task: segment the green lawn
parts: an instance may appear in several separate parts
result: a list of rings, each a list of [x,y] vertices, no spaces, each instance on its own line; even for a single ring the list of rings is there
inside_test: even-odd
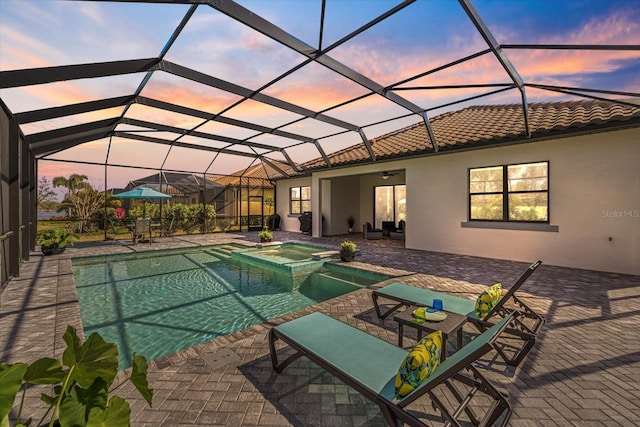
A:
[[[65,228],[73,231],[77,224],[77,221],[65,220],[38,220],[37,225],[37,233],[52,228]],[[131,239],[131,232],[124,226],[120,225],[116,225],[114,230],[109,227],[107,231],[107,240],[122,240]],[[94,225],[93,230],[84,232],[78,235],[78,242],[105,241],[105,237],[104,230],[98,229]],[[184,235],[188,234],[179,229],[174,231],[173,235]],[[238,231],[238,227],[236,225],[235,229],[232,227],[230,231]],[[217,229],[213,232],[222,232]],[[200,234],[198,231],[191,234]]]

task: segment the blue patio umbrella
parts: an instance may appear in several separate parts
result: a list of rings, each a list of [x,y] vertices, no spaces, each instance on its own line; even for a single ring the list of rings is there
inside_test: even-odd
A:
[[[146,212],[145,199],[164,199],[171,198],[171,196],[167,194],[160,192],[144,186],[140,186],[131,190],[121,193],[117,194],[112,197],[122,199],[143,199],[143,217],[146,217]]]

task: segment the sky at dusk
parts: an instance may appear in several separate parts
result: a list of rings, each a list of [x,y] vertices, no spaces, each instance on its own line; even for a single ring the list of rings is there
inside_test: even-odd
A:
[[[522,100],[517,89],[449,106],[454,101],[489,92],[496,88],[441,88],[450,85],[512,83],[509,77],[494,55],[485,55],[409,81],[405,80],[486,49],[487,45],[459,3],[453,0],[419,0],[329,52],[330,57],[385,87],[394,86],[397,94],[425,109],[430,117],[470,105],[517,103]],[[0,0],[0,71],[123,60],[158,57],[187,11],[190,5],[42,0]],[[471,2],[500,45],[557,44],[629,45],[640,46],[640,0],[476,0]],[[199,6],[165,56],[165,60],[253,90],[261,88],[304,61],[305,57],[205,5]],[[154,168],[226,175],[248,167],[254,159],[117,138],[89,142],[52,155],[53,159],[98,163],[94,165],[39,160],[39,175],[50,178],[73,173],[87,174],[96,188],[123,188],[129,180],[156,173]],[[503,50],[525,83],[640,93],[640,49],[611,51],[507,49]],[[401,2],[384,0],[327,0],[321,37],[321,0],[249,0],[237,2],[314,49],[327,47]],[[0,90],[2,101],[15,113],[133,94],[145,77],[144,72],[118,76],[68,81]],[[367,89],[313,61],[263,90],[264,94],[317,112],[369,93]],[[253,100],[247,100],[224,112],[224,116],[316,138],[327,154],[362,141],[358,133],[314,120]],[[200,131],[283,148],[298,163],[320,156],[313,145],[216,122],[202,123],[202,119],[166,111],[135,103],[126,112],[126,117],[190,129],[201,124]],[[237,95],[156,70],[140,95],[212,113],[224,111],[242,98]],[[420,122],[420,117],[381,96],[373,95],[327,111],[327,115],[362,127],[368,139]],[[124,108],[114,108],[21,126],[25,135],[123,115]],[[577,98],[546,90],[526,88],[529,103]],[[273,160],[286,160],[281,153],[234,145],[233,150],[262,154]],[[224,149],[228,143],[187,136],[181,141]],[[173,140],[178,134],[154,131],[153,136]],[[120,124],[117,130],[145,131],[135,126]],[[108,167],[105,185],[105,162],[115,166]]]

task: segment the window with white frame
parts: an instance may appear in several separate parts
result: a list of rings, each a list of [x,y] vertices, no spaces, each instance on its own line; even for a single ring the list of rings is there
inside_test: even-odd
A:
[[[311,210],[311,188],[308,186],[301,187],[290,187],[290,214],[296,214],[301,215],[303,212]]]
[[[549,161],[540,161],[542,162],[495,166],[469,169],[469,220],[521,222],[549,222]]]

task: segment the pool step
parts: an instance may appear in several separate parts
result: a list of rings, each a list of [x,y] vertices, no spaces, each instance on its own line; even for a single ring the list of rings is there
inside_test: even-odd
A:
[[[208,252],[212,253],[221,258],[222,258],[226,259],[231,257],[231,253],[232,251],[237,249],[236,247],[232,246],[221,246],[217,247],[208,249]]]
[[[367,287],[350,281],[330,274],[324,273],[319,273],[319,277],[320,276],[324,277],[330,280],[342,282],[348,284],[352,286],[361,287]]]
[[[328,250],[330,251],[318,252],[311,254],[313,260],[318,260],[328,258],[335,258],[339,256],[340,252],[341,251],[335,250]]]

